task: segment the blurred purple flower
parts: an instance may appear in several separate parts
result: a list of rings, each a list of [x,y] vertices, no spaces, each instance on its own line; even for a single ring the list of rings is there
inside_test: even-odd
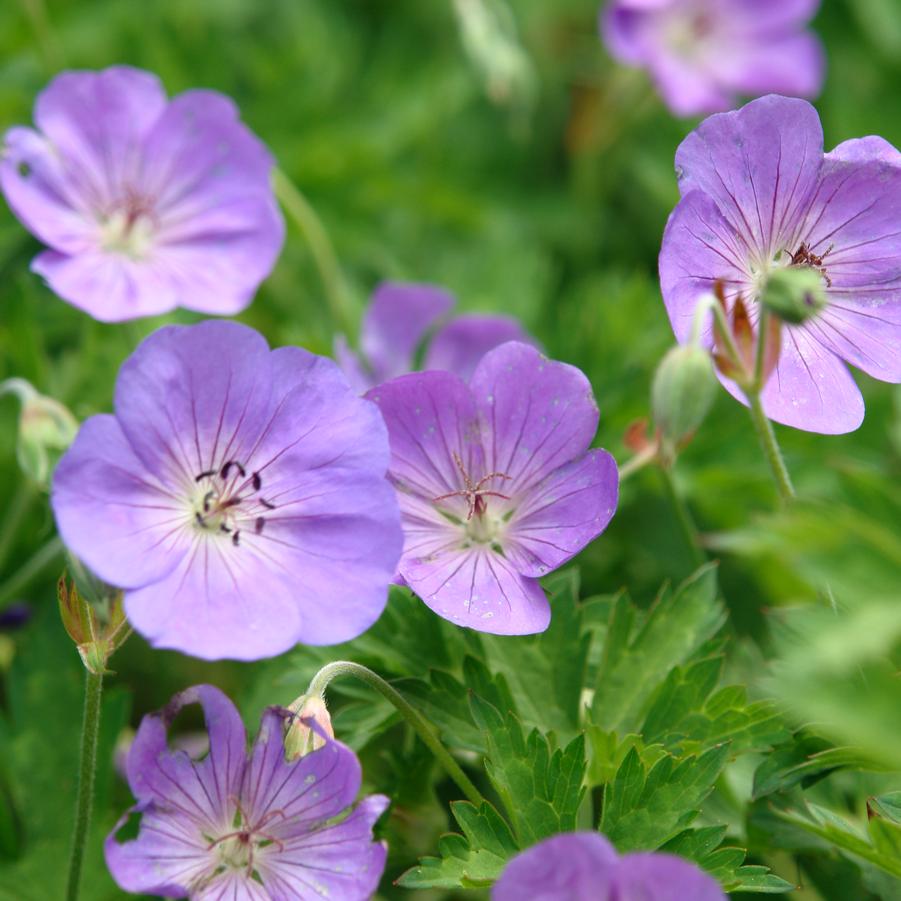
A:
[[[254,659],[277,654],[300,642],[330,644],[357,637],[380,616],[402,544],[397,501],[385,476],[389,459],[387,433],[376,406],[357,396],[333,362],[294,347],[270,351],[264,339],[247,326],[213,320],[195,326],[162,328],[145,340],[121,368],[116,385],[114,414],[88,418],[54,474],[52,505],[64,543],[105,581],[125,589],[126,612],[133,626],[154,644],[206,658]]]
[[[388,427],[392,457],[389,476],[398,490],[406,541],[397,573],[434,612],[459,625],[497,634],[525,634],[543,631],[550,621],[550,607],[538,579],[566,562],[605,529],[615,510],[619,488],[615,460],[605,450],[588,450],[597,429],[598,413],[589,382],[576,367],[549,360],[533,347],[511,341],[485,354],[468,385],[456,374],[435,371],[405,375],[382,385],[367,394],[379,405]]]
[[[386,847],[372,839],[372,826],[389,804],[387,797],[368,796],[351,809],[361,786],[360,764],[351,750],[333,739],[320,749],[289,764],[284,755],[283,728],[291,712],[271,706],[263,714],[259,734],[248,758],[244,726],[234,706],[219,689],[202,684],[176,695],[162,711],[144,717],[127,760],[128,782],[138,803],[120,821],[105,843],[106,861],[118,885],[126,891],[202,901],[227,898],[260,900],[336,898],[345,901],[364,901],[373,895],[385,866]],[[167,729],[183,706],[201,704],[209,736],[209,753],[200,760],[167,745]],[[141,814],[138,838],[120,843],[116,835],[132,814]]]
[[[755,322],[759,312],[758,298],[771,270],[786,265],[807,265],[821,274],[828,306],[802,326],[784,326],[780,359],[762,394],[766,415],[779,422],[814,432],[841,433],[857,429],[864,415],[863,400],[843,360],[886,382],[901,382],[901,229],[897,215],[901,205],[901,154],[879,137],[848,141],[824,156],[822,129],[815,109],[804,101],[771,96],[749,103],[742,110],[710,117],[682,143],[675,157],[682,199],[671,216],[664,235],[660,259],[661,291],[678,340],[687,340],[698,298],[718,280],[723,282],[728,302],[742,295]],[[744,401],[739,388],[727,381],[728,390]]]
[[[32,619],[33,611],[31,605],[23,601],[24,602],[13,602],[0,611],[0,632],[16,631],[25,626]]]
[[[816,12],[821,0],[611,0],[601,16],[602,33],[609,51],[620,62],[648,69],[666,103],[674,114],[688,116],[732,109],[738,96],[753,97],[775,92],[802,97],[815,97],[821,89],[826,61],[819,39],[804,29]]]
[[[361,353],[357,354],[350,349],[344,336],[338,335],[335,341],[335,356],[353,386],[362,393],[388,380],[413,371],[416,351],[430,329],[449,313],[455,302],[453,296],[442,288],[425,284],[385,282],[376,289],[363,321],[361,335]],[[426,370],[445,370],[454,372],[466,381],[471,377],[479,360],[491,349],[508,341],[533,342],[516,319],[507,316],[468,314],[454,318],[438,329],[429,343],[422,366]]]
[[[160,313],[179,307],[226,316],[244,309],[275,263],[283,241],[284,227],[268,181],[273,161],[263,144],[240,122],[238,110],[229,98],[209,90],[191,90],[170,101],[155,75],[121,65],[98,72],[67,72],[57,76],[37,98],[34,114],[37,130],[18,126],[6,132],[0,172],[0,185],[13,212],[49,249],[36,256],[32,266],[59,296],[101,321],[117,321]]]
[[[492,891],[492,901],[621,901],[726,901],[726,897],[717,881],[686,859],[663,853],[634,853],[618,856],[612,844],[599,833],[579,832],[553,836],[519,854],[508,863]]]

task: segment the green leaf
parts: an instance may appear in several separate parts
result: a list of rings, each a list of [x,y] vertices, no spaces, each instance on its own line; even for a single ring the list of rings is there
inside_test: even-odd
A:
[[[405,872],[397,881],[397,885],[413,889],[447,889],[489,886],[500,874],[509,859],[518,852],[518,847],[508,826],[491,804],[484,802],[478,809],[469,802],[459,801],[451,804],[451,811],[464,834],[446,834],[440,839],[438,849],[440,857],[424,857],[417,866]]]
[[[725,622],[725,612],[716,599],[716,567],[711,565],[701,569],[674,592],[664,591],[641,626],[636,626],[634,609],[626,597],[619,598],[612,613],[592,705],[592,721],[601,728],[622,733],[637,731],[647,715],[654,696],[673,668],[687,661]]]
[[[580,734],[564,748],[553,750],[548,738],[534,729],[526,736],[518,719],[512,713],[502,716],[495,707],[474,695],[472,701],[474,719],[484,732],[487,749],[486,771],[507,812],[520,846],[525,847],[551,835],[575,829],[578,808],[584,794],[583,781],[586,767],[584,737]]]
[[[726,762],[729,750],[726,746],[711,749],[697,757],[691,757],[678,761],[670,755],[663,756],[648,771],[635,747],[629,751],[613,780],[605,788],[600,830],[622,851],[656,849],[683,831],[698,815],[701,804],[711,791]]]
[[[894,824],[901,825],[901,791],[895,791],[876,797],[870,798],[868,802],[868,808],[872,813],[889,821]]]

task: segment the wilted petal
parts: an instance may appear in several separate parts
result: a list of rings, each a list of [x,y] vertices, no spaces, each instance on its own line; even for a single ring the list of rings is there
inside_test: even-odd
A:
[[[616,901],[643,901],[649,899],[660,901],[726,901],[726,896],[718,882],[711,876],[702,871],[697,865],[678,857],[662,853],[634,853],[625,855],[619,860],[616,878]]]
[[[598,833],[580,832],[553,836],[517,855],[506,867],[492,890],[492,901],[585,901],[633,901],[631,896],[621,896],[616,893],[616,872],[618,860],[615,850],[608,840]],[[693,896],[685,895],[684,901]]]
[[[435,369],[454,372],[466,382],[470,379],[478,363],[487,352],[500,345],[509,341],[532,343],[532,339],[524,332],[520,323],[514,317],[471,314],[456,317],[437,332],[429,345],[423,366],[427,370]]]

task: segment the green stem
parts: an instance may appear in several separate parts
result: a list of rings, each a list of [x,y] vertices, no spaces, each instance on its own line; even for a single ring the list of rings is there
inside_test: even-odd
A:
[[[102,693],[103,676],[86,670],[85,699],[75,821],[66,898],[70,901],[78,899],[83,860],[89,829],[93,800]]]
[[[23,479],[19,483],[12,498],[7,505],[0,530],[0,569],[2,569],[19,529],[23,519],[30,509],[35,493],[31,483]]]
[[[751,418],[765,456],[773,475],[782,501],[786,502],[795,497],[795,492],[771,423],[764,411],[759,391],[748,391],[747,395],[750,406]]]
[[[0,610],[20,591],[63,553],[63,546],[59,537],[55,536],[44,545],[32,556],[4,583],[0,587]]]
[[[62,68],[64,64],[63,54],[50,22],[44,0],[20,0],[20,4],[33,29],[40,52],[43,57],[45,65],[50,72],[55,72]]]
[[[660,466],[659,470],[661,474],[665,492],[673,509],[686,545],[690,551],[692,563],[698,568],[708,561],[701,547],[698,530],[684,500],[679,496],[671,470],[668,466]]]
[[[323,697],[327,687],[334,678],[347,675],[355,677],[377,691],[393,705],[423,741],[470,802],[478,807],[484,802],[484,798],[441,742],[431,724],[398,692],[387,682],[367,667],[349,661],[337,661],[326,665],[313,677],[306,695]]]
[[[624,482],[637,472],[656,460],[658,455],[658,447],[655,445],[640,451],[627,461],[619,468],[618,473],[620,483]]]
[[[273,173],[273,186],[276,196],[289,217],[294,221],[307,243],[322,282],[331,315],[336,326],[348,335],[353,335],[354,319],[349,304],[345,282],[336,253],[326,230],[311,204],[301,192],[281,170],[275,169]]]

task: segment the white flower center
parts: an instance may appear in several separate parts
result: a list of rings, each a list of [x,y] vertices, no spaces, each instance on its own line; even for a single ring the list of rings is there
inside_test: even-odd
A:
[[[100,243],[103,250],[120,254],[137,261],[146,259],[153,247],[156,228],[152,215],[147,207],[137,202],[129,202],[123,207],[115,210],[100,223]]]

